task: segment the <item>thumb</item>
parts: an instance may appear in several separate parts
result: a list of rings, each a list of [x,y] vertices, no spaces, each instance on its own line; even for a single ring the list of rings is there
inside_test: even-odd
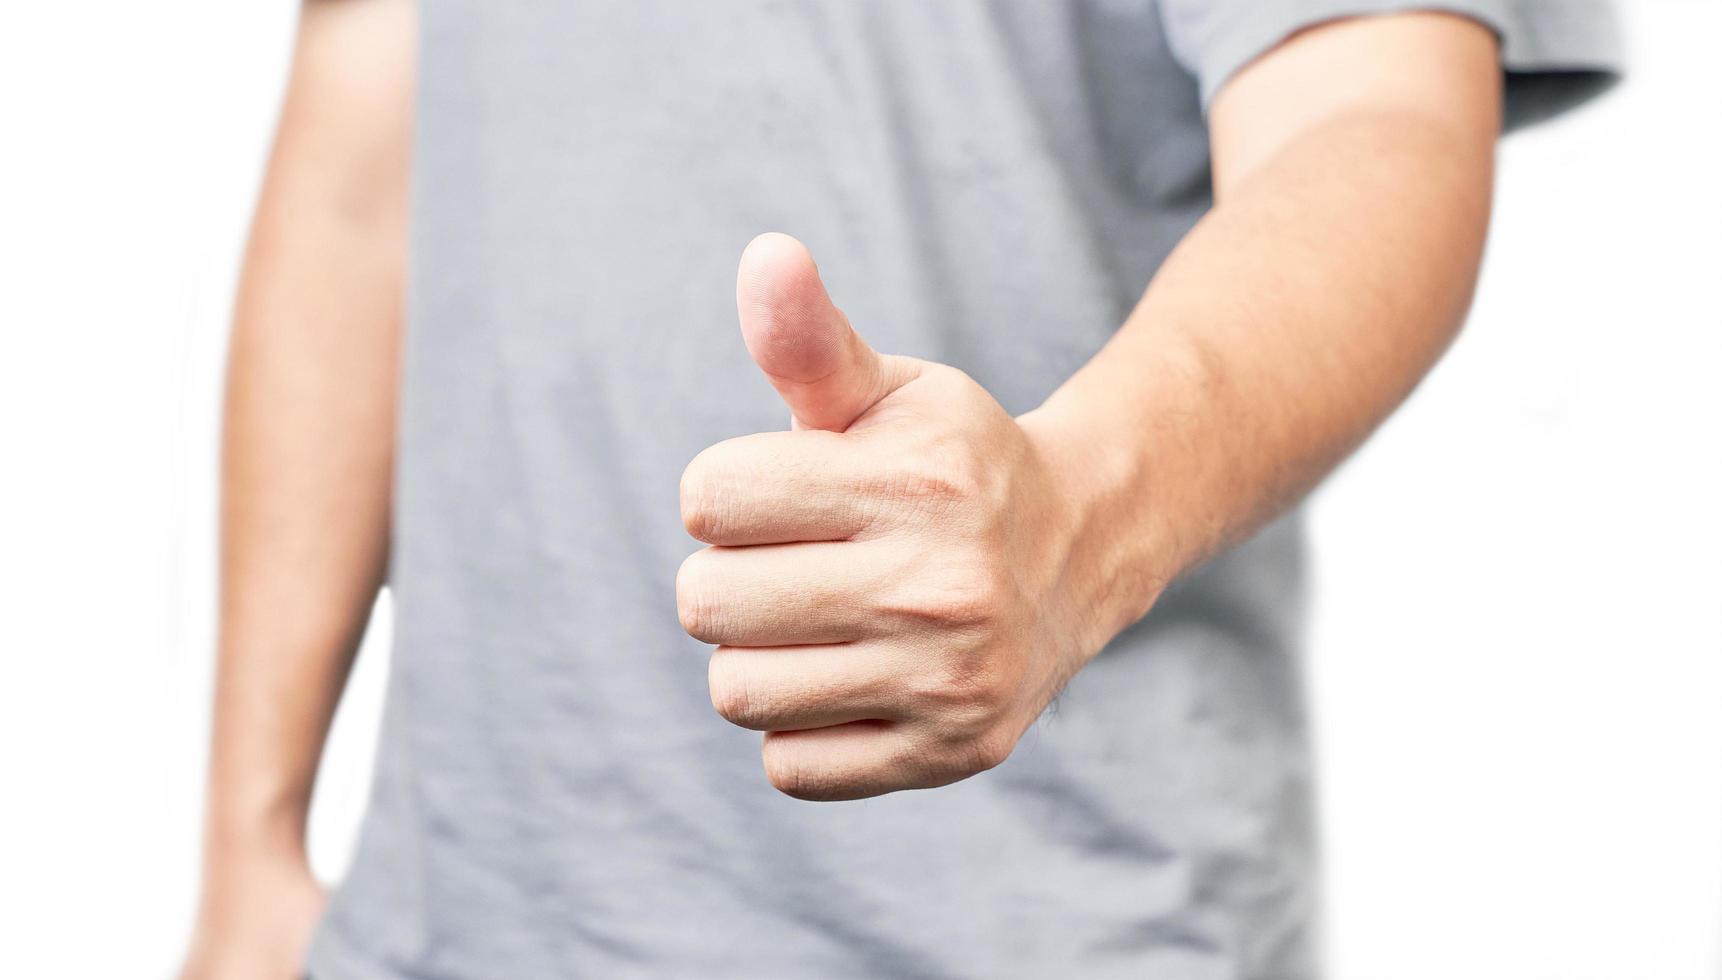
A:
[[[866,344],[830,300],[809,251],[796,239],[781,233],[765,233],[752,240],[741,255],[737,285],[737,305],[743,339],[751,355],[790,408],[797,428],[843,431],[883,397],[906,381],[901,359],[883,357]]]

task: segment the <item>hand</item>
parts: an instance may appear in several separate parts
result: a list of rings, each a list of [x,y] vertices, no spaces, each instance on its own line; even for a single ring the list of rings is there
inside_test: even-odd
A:
[[[302,861],[248,858],[242,867],[231,861],[222,863],[207,884],[194,935],[178,980],[297,980],[304,975],[304,960],[313,932],[326,906],[326,895]]]
[[[1097,634],[1092,586],[1077,553],[1083,516],[1030,426],[1010,416],[983,388],[954,367],[871,351],[828,298],[809,253],[792,237],[772,234],[754,239],[741,258],[737,298],[743,336],[752,357],[791,408],[793,431],[744,436],[709,447],[690,463],[681,482],[681,510],[689,534],[712,545],[688,557],[677,578],[680,622],[693,637],[718,645],[709,664],[710,692],[718,714],[739,726],[764,731],[763,762],[770,783],[790,796],[835,801],[952,783],[1000,764],[1065,681],[1110,637]]]

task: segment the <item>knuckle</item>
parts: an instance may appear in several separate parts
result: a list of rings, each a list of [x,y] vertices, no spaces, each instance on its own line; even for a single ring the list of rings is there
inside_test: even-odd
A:
[[[967,767],[972,774],[986,771],[995,768],[1005,762],[1014,750],[1015,740],[1009,737],[1008,732],[1001,728],[995,727],[976,736],[970,743],[970,756]]]
[[[720,622],[720,611],[713,591],[707,583],[708,577],[703,570],[706,562],[704,550],[688,556],[678,571],[676,581],[676,597],[678,618],[683,629],[691,636],[705,642],[717,642],[716,637]]]
[[[967,473],[943,459],[924,465],[906,464],[896,476],[894,490],[903,497],[929,507],[960,505],[970,498],[974,489]]]
[[[937,415],[928,414],[914,430],[901,436],[882,489],[904,501],[913,510],[929,512],[947,518],[953,513],[969,513],[976,524],[990,523],[1001,499],[999,441],[991,436],[1001,418],[1008,419],[989,394],[960,370],[939,364],[924,377],[933,401],[949,409]]]
[[[711,542],[723,532],[722,482],[717,473],[717,464],[713,461],[712,450],[708,449],[695,457],[684,470],[679,486],[680,508],[684,526],[688,533],[698,540]]]
[[[947,667],[935,674],[923,696],[923,703],[931,706],[937,713],[941,727],[949,739],[966,740],[995,723],[1006,702],[1003,672],[990,661],[982,660]]]
[[[713,707],[722,718],[740,727],[756,730],[765,730],[765,717],[769,714],[757,692],[757,685],[750,682],[745,672],[735,667],[731,658],[719,651],[711,660],[708,671],[708,680]]]
[[[921,773],[915,784],[926,786],[939,786],[962,780],[995,767],[1005,761],[1014,747],[1014,741],[1008,738],[1008,732],[999,724],[958,737],[944,731],[937,731],[923,735],[908,759],[904,760],[903,768]]]
[[[783,742],[768,738],[762,748],[762,762],[768,782],[777,790],[793,798],[813,801],[829,799],[834,795],[834,782],[830,777],[795,751],[785,749]]]
[[[967,459],[967,450],[960,439],[948,434],[928,434],[922,443],[909,449],[891,470],[885,489],[890,495],[902,501],[913,511],[946,514],[969,507],[981,494],[981,483],[977,469]]]
[[[986,562],[978,560],[965,562],[945,571],[924,587],[917,605],[918,617],[942,628],[983,629],[995,624],[1007,610],[1008,604],[1002,576],[989,569]]]
[[[990,713],[1001,708],[1008,699],[1010,676],[1001,658],[989,656],[970,657],[949,669],[947,682],[963,703]]]

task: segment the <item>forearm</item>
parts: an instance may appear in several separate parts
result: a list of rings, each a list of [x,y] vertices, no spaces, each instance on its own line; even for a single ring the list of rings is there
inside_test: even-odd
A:
[[[305,10],[288,96],[249,242],[236,308],[229,359],[222,452],[221,581],[219,643],[207,821],[208,872],[212,888],[228,873],[258,859],[302,861],[305,817],[322,744],[386,566],[396,358],[405,250],[406,164],[410,36],[401,40],[399,3],[311,4]],[[382,45],[355,44],[375,36]]]
[[[298,848],[317,758],[350,662],[381,582],[386,556],[390,466],[394,300],[377,295],[379,282],[399,281],[378,240],[340,228],[285,227],[266,203],[248,264],[234,331],[225,415],[219,656],[210,800],[211,844]],[[315,237],[327,258],[312,258],[305,239]]]
[[[1337,114],[1303,130],[1252,167],[1168,259],[1115,339],[1024,422],[1068,475],[1088,541],[1088,576],[1102,596],[1095,609],[1107,636],[1143,615],[1167,582],[1273,517],[1308,491],[1408,394],[1453,337],[1468,307],[1486,229],[1491,185],[1493,132],[1411,112],[1362,109]]]

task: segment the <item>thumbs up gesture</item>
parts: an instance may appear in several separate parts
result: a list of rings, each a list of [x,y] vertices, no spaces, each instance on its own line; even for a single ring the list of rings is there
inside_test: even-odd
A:
[[[813,800],[851,799],[954,782],[998,765],[1063,684],[1108,639],[1096,625],[1093,562],[1078,544],[1086,534],[1074,494],[1051,460],[1059,454],[1023,420],[1013,418],[980,386],[954,367],[874,352],[834,306],[805,247],[789,236],[768,233],[752,241],[740,259],[737,295],[742,334],[752,358],[790,408],[793,429],[730,439],[704,450],[688,465],[681,482],[681,512],[689,533],[710,546],[688,557],[677,578],[678,615],[689,635],[717,646],[709,665],[710,696],[719,714],[736,725],[764,732],[763,763],[769,781],[786,795]]]

